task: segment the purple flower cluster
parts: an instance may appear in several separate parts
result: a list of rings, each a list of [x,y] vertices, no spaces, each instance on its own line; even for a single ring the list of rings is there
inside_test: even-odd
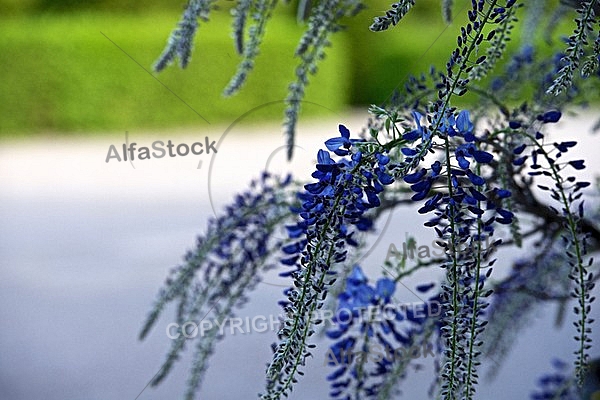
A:
[[[500,188],[485,188],[486,182],[484,178],[473,171],[471,164],[474,160],[476,166],[492,163],[493,157],[491,153],[477,149],[481,142],[473,133],[474,127],[467,110],[462,110],[456,117],[452,114],[442,118],[438,128],[441,136],[447,138],[462,139],[462,143],[455,146],[454,155],[458,165],[445,165],[438,160],[431,164],[430,169],[422,168],[404,177],[405,181],[415,193],[411,198],[416,201],[430,197],[418,211],[422,214],[436,211],[436,217],[425,225],[430,226],[437,226],[445,217],[447,211],[451,211],[453,216],[457,221],[469,225],[484,215],[486,211],[493,210],[495,214],[485,221],[483,230],[493,234],[493,223],[510,224],[514,215],[509,211],[504,209],[497,201],[511,196],[510,191]],[[431,190],[435,184],[444,185],[448,188],[446,192],[438,191],[431,195]],[[457,212],[461,207],[470,213],[471,217],[462,212]],[[408,148],[403,153],[410,154],[415,150]],[[417,122],[417,128],[422,130],[421,126]],[[469,232],[463,228],[465,234]]]
[[[578,348],[576,352],[577,358],[575,362],[578,383],[581,384],[586,368],[586,361],[589,357],[591,325],[593,321],[589,314],[595,297],[591,296],[591,292],[594,287],[593,276],[588,270],[594,259],[586,259],[588,236],[581,232],[581,222],[584,217],[583,189],[589,186],[590,182],[578,181],[577,177],[564,172],[569,169],[580,170],[586,168],[583,160],[572,160],[564,161],[563,155],[576,145],[576,141],[567,141],[548,143],[543,133],[536,129],[540,125],[559,122],[562,114],[557,110],[550,110],[536,116],[536,121],[527,127],[535,130],[535,135],[524,132],[526,142],[512,151],[519,157],[512,161],[514,165],[521,166],[529,159],[529,168],[530,184],[537,184],[537,188],[546,193],[560,206],[558,207],[549,206],[549,210],[561,223],[560,230],[562,242],[570,269],[569,277],[573,284],[572,296],[578,301],[573,310],[578,317],[574,323],[577,333]],[[529,146],[529,155],[521,155]],[[536,183],[543,179],[549,184]]]
[[[177,322],[181,328],[187,321],[198,321],[211,311],[215,319],[220,320],[231,317],[236,309],[245,303],[248,293],[255,287],[264,271],[273,266],[268,257],[282,244],[273,234],[277,226],[292,217],[289,208],[290,200],[285,193],[292,177],[280,178],[265,172],[260,178],[251,182],[250,189],[236,196],[235,201],[226,207],[222,215],[209,221],[206,233],[198,236],[195,248],[187,252],[183,263],[171,271],[140,333],[141,340],[148,334],[162,312],[169,303],[177,301]],[[188,398],[192,397],[199,386],[206,370],[208,357],[212,354],[219,336],[216,325],[198,341],[188,383]],[[187,337],[180,332],[179,338],[172,342],[164,364],[152,381],[153,385],[159,384],[169,373],[185,347]]]
[[[311,318],[313,312],[322,306],[329,289],[335,281],[336,265],[346,261],[348,246],[357,246],[356,232],[370,229],[372,224],[365,212],[380,205],[380,196],[385,186],[394,182],[393,172],[398,166],[390,162],[386,149],[380,145],[350,138],[350,132],[345,126],[339,125],[340,137],[332,138],[325,143],[329,151],[320,150],[317,157],[316,171],[312,175],[316,182],[305,185],[305,191],[299,194],[302,205],[296,211],[301,219],[295,224],[286,227],[291,241],[281,248],[286,255],[281,262],[288,267],[296,267],[281,275],[293,277],[293,286],[285,290],[286,299],[280,302],[288,316],[278,334],[280,342],[273,345],[274,353],[273,360],[267,371],[267,391],[262,395],[263,399],[277,398],[289,391],[299,367],[310,354],[307,341],[314,332],[313,326],[318,323]],[[330,152],[342,158],[335,162]]]
[[[446,281],[442,284],[441,299],[444,310],[442,331],[446,360],[440,375],[446,383],[441,392],[450,395],[458,390],[459,382],[467,382],[464,390],[470,391],[476,380],[475,366],[479,355],[477,336],[484,331],[483,313],[487,305],[486,299],[492,292],[484,289],[484,282],[491,272],[491,268],[484,273],[483,269],[491,266],[495,260],[489,260],[491,249],[484,249],[483,242],[493,235],[496,224],[511,224],[514,214],[503,206],[503,200],[512,195],[508,189],[490,186],[482,173],[494,160],[492,153],[484,150],[487,140],[476,136],[469,112],[464,110],[457,113],[453,111],[437,111],[433,113],[426,128],[419,122],[420,114],[414,113],[417,131],[421,131],[426,143],[432,142],[431,134],[443,141],[444,156],[430,164],[430,168],[422,167],[404,176],[404,180],[414,193],[411,200],[418,201],[427,200],[419,210],[421,214],[433,213],[434,217],[424,224],[434,228],[439,238],[445,245],[447,260],[442,266],[446,271]],[[414,155],[413,148],[402,149],[404,155]],[[419,136],[410,131],[407,139],[413,139]],[[458,251],[459,247],[467,250]]]
[[[561,360],[555,359],[552,362],[555,372],[546,374],[538,379],[538,390],[531,394],[530,400],[578,400],[583,398],[575,390],[573,378],[567,374],[567,364]]]
[[[423,303],[423,315],[418,315],[410,308],[404,313],[391,303],[396,287],[396,282],[386,277],[378,279],[374,286],[369,285],[368,279],[359,266],[355,266],[345,281],[345,290],[338,295],[338,312],[334,319],[335,327],[327,331],[327,336],[336,342],[330,346],[328,365],[336,368],[327,378],[331,383],[330,397],[338,399],[352,399],[377,398],[385,379],[392,379],[393,368],[402,363],[408,365],[411,357],[400,359],[394,356],[399,347],[407,349],[414,345],[424,346],[417,337],[423,330],[423,326],[431,314],[432,303],[428,302]],[[416,291],[423,293],[431,289],[434,285],[420,285]],[[342,310],[353,313],[347,317],[338,317]],[[386,318],[380,318],[385,313]]]

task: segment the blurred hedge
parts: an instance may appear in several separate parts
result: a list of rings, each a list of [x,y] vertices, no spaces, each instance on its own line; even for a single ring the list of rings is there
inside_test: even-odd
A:
[[[430,4],[426,7],[421,7],[427,3],[418,3],[397,26],[386,31],[374,33],[368,30],[374,15],[380,15],[381,11],[373,6],[355,17],[354,21],[349,21],[347,33],[352,44],[352,81],[359,83],[351,87],[351,99],[354,104],[380,104],[390,97],[396,87],[401,88],[409,76],[429,71],[429,65],[444,66],[448,58],[449,52],[456,44],[456,31],[460,26],[457,22],[448,28],[444,24],[438,4]]]
[[[203,120],[106,38],[104,34],[148,70],[162,50],[168,36],[178,20],[179,14],[152,13],[126,16],[93,13],[83,14],[45,15],[4,19],[0,25],[0,52],[4,60],[0,65],[0,92],[3,96],[3,104],[0,108],[0,135],[9,135],[43,130],[60,131],[125,130],[139,127],[160,127],[177,125],[206,124]],[[292,81],[298,60],[292,56],[303,28],[283,17],[277,17],[272,21],[254,71],[242,91],[232,98],[222,98],[221,92],[234,72],[239,60],[230,37],[229,15],[222,11],[215,14],[209,23],[201,26],[192,61],[186,71],[174,66],[155,76],[210,122],[230,122],[255,107],[285,98],[288,84]],[[308,88],[306,99],[337,110],[348,103],[349,78],[343,40],[337,40],[329,52],[330,56],[322,63],[319,73]],[[256,116],[283,118],[283,104],[256,111]],[[302,114],[328,112],[323,108],[306,105]]]
[[[148,70],[162,50],[168,36],[180,17],[176,10],[118,14],[95,11],[82,13],[81,8],[107,9],[114,2],[116,10],[138,11],[141,2],[120,1],[117,6],[114,0],[97,0],[80,3],[68,13],[69,1],[25,0],[21,7],[34,15],[22,14],[0,20],[0,49],[6,62],[0,64],[0,91],[6,100],[0,111],[0,136],[45,130],[60,131],[121,130],[191,124],[203,121],[99,32],[105,34]],[[221,8],[213,13],[209,23],[201,24],[192,61],[186,71],[173,66],[156,76],[210,122],[231,121],[248,110],[263,103],[284,98],[298,61],[292,55],[305,26],[299,25],[293,17],[294,4],[281,7],[269,27],[256,67],[242,91],[232,98],[223,98],[220,93],[234,72],[239,58],[233,49],[230,31],[229,2],[221,2]],[[403,70],[398,70],[393,64],[420,52],[428,44],[429,36],[416,38],[403,44],[401,26],[388,32],[376,34],[368,30],[372,17],[387,7],[387,1],[377,0],[356,19],[345,21],[350,29],[334,36],[333,46],[327,50],[328,56],[309,86],[306,99],[335,110],[349,104],[360,105],[381,101],[393,88]],[[415,7],[414,15],[426,19],[432,15],[439,17],[439,7]],[[261,111],[271,117],[282,118],[283,106]],[[153,0],[143,6],[151,8],[164,8],[165,0]],[[303,110],[303,116],[325,111],[307,104]],[[409,36],[415,33],[415,26],[407,26]],[[14,0],[0,0],[5,4]]]
[[[88,0],[84,1],[78,0],[0,0],[0,8],[7,14],[12,15],[25,14],[32,15],[49,12],[60,13],[78,13],[84,11],[99,11],[120,13],[127,12],[143,12],[161,10],[175,12],[182,9],[187,0]],[[229,0],[221,0],[216,3],[221,7],[228,7],[233,3]]]
[[[155,11],[140,14],[74,13],[60,12],[5,18],[0,23],[0,50],[5,61],[0,64],[0,92],[5,97],[0,112],[0,136],[45,130],[62,131],[122,130],[206,123],[100,33],[102,32],[148,70],[162,50],[168,36],[179,18],[177,11]],[[382,104],[392,93],[394,88],[402,86],[409,75],[428,71],[430,64],[443,68],[458,33],[462,15],[451,26],[445,27],[437,2],[419,3],[397,27],[386,32],[372,33],[368,29],[373,17],[387,8],[388,1],[373,0],[368,9],[346,23],[348,30],[334,36],[334,46],[328,49],[328,56],[308,88],[306,99],[337,111],[346,105]],[[229,1],[226,6],[215,12],[208,24],[201,24],[192,61],[186,71],[173,66],[156,76],[210,122],[230,122],[257,106],[284,98],[298,62],[292,55],[305,26],[298,25],[292,16],[293,4],[281,8],[269,27],[255,70],[240,93],[232,98],[222,98],[221,93],[240,60],[233,48],[230,32]],[[254,118],[268,117],[282,119],[284,105],[278,104],[253,113]],[[302,116],[326,111],[323,107],[305,105]],[[537,38],[541,51],[548,54],[550,48]],[[98,0],[93,2],[107,6],[117,0]],[[163,6],[164,0],[151,0],[149,5]],[[566,23],[556,34],[573,29]],[[513,50],[520,45],[516,40],[508,44]],[[477,101],[474,97],[465,96],[464,102]],[[119,7],[127,7],[129,0],[123,0]],[[30,0],[38,3],[46,0]]]
[[[454,7],[455,14],[453,23],[447,26],[443,20],[440,9],[440,2],[417,3],[398,25],[387,31],[374,33],[367,30],[374,16],[386,9],[387,1],[378,0],[348,23],[347,33],[351,46],[352,75],[351,100],[353,105],[380,104],[390,98],[395,88],[402,88],[407,81],[408,76],[427,73],[432,65],[443,72],[451,51],[456,45],[456,39],[460,32],[460,26],[468,21],[465,13],[458,13],[459,5]],[[552,36],[555,47],[558,42],[560,48],[567,48],[559,37],[571,34],[576,24],[567,18],[557,26],[553,26],[554,30]],[[538,57],[550,57],[553,53],[553,47],[545,41],[543,34],[527,40],[534,40]],[[507,45],[508,52],[516,52],[522,45],[522,24],[516,23],[511,41]],[[467,105],[479,101],[477,95],[469,93],[463,97],[453,99],[454,105]],[[552,6],[545,9],[546,15],[540,17],[541,23],[548,23],[558,0],[554,0]],[[527,82],[523,82],[521,95],[526,96],[534,90]],[[503,72],[507,59],[503,58],[494,69],[494,73]],[[518,18],[522,20],[526,17],[522,9],[518,12]],[[600,100],[599,96],[590,96],[594,102]]]

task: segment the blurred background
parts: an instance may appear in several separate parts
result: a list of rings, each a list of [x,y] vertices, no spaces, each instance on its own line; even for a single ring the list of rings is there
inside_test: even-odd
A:
[[[374,34],[367,29],[373,17],[387,10],[389,1],[369,1],[369,8],[347,23],[349,28],[335,37],[317,76],[312,78],[302,110],[294,161],[286,163],[281,132],[284,99],[297,62],[292,55],[305,26],[296,22],[296,1],[281,5],[270,25],[255,68],[242,92],[229,99],[220,95],[240,61],[230,37],[230,1],[219,1],[209,23],[201,24],[192,60],[186,71],[174,66],[156,76],[168,89],[148,74],[180,17],[184,2],[163,0],[0,0],[0,227],[0,400],[129,399],[179,398],[183,392],[190,358],[184,358],[161,387],[142,390],[160,367],[169,342],[165,330],[175,311],[169,308],[146,342],[136,341],[140,326],[169,269],[179,263],[209,219],[264,168],[275,172],[292,171],[300,178],[309,179],[316,152],[324,140],[337,135],[337,124],[343,123],[356,133],[365,125],[367,105],[384,102],[407,75],[445,64],[449,46],[454,45],[461,18],[447,28],[442,20],[439,1],[419,1],[403,23],[391,31]],[[550,371],[553,356],[569,361],[574,347],[570,322],[555,327],[556,308],[549,306],[531,317],[531,327],[522,333],[494,381],[481,381],[480,398],[527,398],[539,376]],[[218,346],[199,398],[234,399],[253,397],[263,388],[264,368],[276,332],[254,333],[229,336]],[[190,144],[207,138],[218,142],[218,154],[127,162],[106,161],[109,146],[135,142],[146,147],[156,140]],[[433,239],[413,210],[401,209],[389,214],[390,228],[379,233],[363,266],[374,280],[392,242],[400,249],[408,234],[427,244]],[[278,315],[284,281],[273,272],[256,290],[239,316]],[[317,357],[290,398],[325,398],[327,369]],[[594,103],[582,118],[566,118],[556,129],[577,132],[590,156],[598,138],[588,134],[599,111]],[[405,382],[405,398],[424,399],[434,373],[430,365]],[[404,286],[395,294],[399,302],[419,302]],[[586,175],[591,180],[600,169],[600,160],[590,158]],[[406,280],[407,288],[436,276],[431,273]],[[496,264],[499,276],[508,271],[509,260]],[[456,10],[471,1],[456,2]],[[558,27],[567,33],[571,26]]]
[[[0,137],[10,137],[51,132],[88,135],[92,132],[144,128],[148,129],[200,125],[205,122],[147,73],[162,50],[183,9],[184,2],[164,0],[94,0],[82,2],[73,0],[0,0],[0,51],[3,61],[0,65],[0,92],[4,96],[0,111]],[[305,100],[316,101],[334,111],[346,110],[353,107],[383,103],[397,86],[403,84],[409,74],[419,74],[434,65],[442,68],[447,60],[447,49],[455,44],[456,30],[463,18],[459,3],[455,8],[457,19],[448,29],[442,20],[439,1],[420,2],[394,30],[376,33],[367,30],[373,17],[382,14],[389,6],[388,1],[369,1],[369,8],[347,23],[349,28],[333,37],[333,44],[308,88]],[[231,37],[230,1],[219,1],[209,23],[201,23],[192,61],[186,71],[173,66],[156,77],[211,123],[230,122],[250,109],[266,102],[282,100],[293,77],[297,61],[292,55],[305,26],[296,22],[296,1],[280,5],[270,25],[254,70],[242,92],[229,99],[220,95],[233,73],[240,58],[235,51]],[[282,111],[271,109],[255,115],[259,119],[281,118]],[[324,110],[304,108],[302,116],[323,115]],[[510,45],[514,48],[520,44],[515,42]]]

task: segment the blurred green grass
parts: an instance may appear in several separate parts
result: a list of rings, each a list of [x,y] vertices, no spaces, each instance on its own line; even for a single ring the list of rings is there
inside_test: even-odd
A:
[[[52,14],[4,19],[0,24],[0,52],[4,60],[0,65],[0,92],[3,96],[3,104],[0,108],[0,136],[15,136],[38,131],[79,132],[207,124],[207,123],[139,66],[148,70],[161,52],[179,17],[176,13],[153,12],[145,15],[121,15],[93,13],[77,14]],[[222,11],[214,14],[209,23],[201,26],[192,61],[186,70],[173,66],[155,76],[209,122],[230,122],[263,103],[284,100],[298,61],[292,56],[303,28],[283,17],[274,18],[268,31],[254,70],[240,94],[230,98],[221,97],[221,92],[236,69],[239,60],[230,37],[229,15]],[[336,40],[320,70],[308,89],[306,99],[337,111],[348,103],[349,78],[344,59],[346,51],[343,40]],[[282,118],[284,106],[266,107],[254,113],[256,118]],[[323,108],[306,105],[304,115],[328,112]],[[130,58],[111,42],[115,43],[128,54]]]
[[[397,26],[386,31],[375,33],[370,32],[366,29],[370,24],[375,11],[374,7],[360,14],[348,23],[347,33],[352,44],[352,72],[351,101],[356,105],[383,103],[391,97],[395,88],[402,89],[410,76],[429,72],[430,66],[434,66],[440,71],[444,71],[451,52],[456,46],[461,26],[467,22],[467,16],[458,5],[454,7],[454,20],[449,26],[444,23],[438,4],[431,3],[418,3]],[[538,31],[536,37],[528,38],[535,46],[537,58],[551,57],[557,49],[565,49],[566,45],[560,41],[560,37],[570,35],[575,27],[574,21],[567,18],[554,28],[552,35],[552,44],[547,43],[543,30]],[[523,45],[523,25],[526,21],[525,11],[522,7],[517,13],[518,22],[515,26],[510,40],[507,45],[507,54],[517,52]],[[463,106],[474,104],[480,100],[477,94],[468,93],[463,97],[453,99],[453,104]],[[492,76],[502,74],[508,59],[505,55],[492,71]],[[523,82],[520,94],[525,99],[534,91],[529,82]],[[541,27],[547,26],[553,9],[551,6],[540,18]],[[486,78],[480,85],[485,86],[490,78]],[[461,4],[468,9],[469,1]]]
[[[4,100],[0,110],[0,136],[22,136],[38,132],[90,132],[207,125],[205,121],[146,72],[162,51],[168,37],[180,17],[176,10],[153,9],[142,13],[119,14],[96,11],[25,14],[0,19],[0,51],[4,60],[0,65],[0,91]],[[347,107],[383,103],[397,87],[401,87],[410,75],[428,71],[430,64],[443,69],[465,16],[459,14],[453,24],[445,26],[437,4],[423,3],[415,7],[398,26],[385,32],[374,33],[367,30],[373,18],[387,8],[386,1],[377,0],[355,18],[345,21],[348,28],[335,36],[316,77],[312,77],[305,100],[319,105],[304,104],[301,118],[339,111]],[[255,69],[239,94],[230,98],[221,97],[221,92],[235,71],[240,58],[235,52],[230,35],[231,19],[227,8],[215,11],[209,23],[201,23],[191,63],[185,71],[174,65],[155,76],[210,123],[228,123],[251,111],[252,120],[283,119],[283,100],[299,60],[292,55],[305,26],[297,24],[289,6],[281,9],[270,23]],[[510,51],[518,48],[521,32],[517,29],[509,46]],[[572,22],[561,25],[554,37],[573,29]],[[543,54],[549,54],[551,50],[540,38],[535,38]],[[459,104],[476,103],[477,97],[466,96]],[[280,101],[268,107],[256,108],[266,103]],[[124,50],[126,56],[112,41]]]

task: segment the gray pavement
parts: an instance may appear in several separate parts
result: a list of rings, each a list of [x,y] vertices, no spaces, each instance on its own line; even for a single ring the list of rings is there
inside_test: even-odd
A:
[[[284,163],[283,140],[278,123],[246,127],[236,125],[220,143],[217,155],[180,157],[122,162],[105,162],[110,145],[120,148],[126,135],[70,139],[45,138],[40,140],[0,142],[0,384],[0,400],[134,399],[160,367],[169,341],[164,332],[174,313],[170,308],[144,343],[136,340],[142,322],[168,270],[179,262],[209,218],[266,165],[270,171],[295,170],[307,177],[321,142],[337,134],[337,124],[342,121],[355,131],[362,126],[363,116],[355,114],[304,122],[301,126],[296,159],[290,166]],[[533,390],[536,377],[550,370],[550,361],[555,355],[569,360],[575,344],[569,324],[558,330],[553,325],[555,308],[549,307],[526,330],[493,383],[483,381],[479,391],[482,399],[506,398],[523,399]],[[264,368],[270,357],[269,344],[275,340],[275,332],[230,335],[221,342],[213,359],[199,398],[210,399],[253,398],[262,389]],[[393,213],[391,228],[364,265],[375,276],[391,242],[400,247],[407,232],[427,242],[430,234],[421,226],[422,220],[405,210]],[[218,141],[227,126],[164,132],[129,132],[127,139],[141,147],[159,140],[190,144],[206,137]],[[326,386],[325,376],[329,371],[318,356],[307,369],[307,375],[294,390],[291,399],[325,398]],[[278,314],[277,300],[281,298],[281,287],[260,284],[239,316]],[[146,389],[138,399],[178,398],[183,394],[189,360],[185,357],[161,386]],[[404,399],[424,399],[433,375],[429,366],[406,382]],[[599,137],[582,134],[583,149],[594,155]],[[589,114],[582,121],[564,126],[584,132],[593,121]],[[594,156],[589,159],[587,174],[600,172],[600,160]],[[400,287],[397,295],[405,302],[418,301]],[[409,288],[416,280],[405,281]],[[212,185],[208,186],[209,171]]]

